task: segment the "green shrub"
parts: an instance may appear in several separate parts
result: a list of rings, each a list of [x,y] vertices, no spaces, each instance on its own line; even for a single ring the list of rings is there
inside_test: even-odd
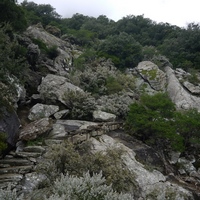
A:
[[[107,77],[106,81],[106,85],[105,85],[107,89],[107,94],[111,94],[116,93],[122,90],[123,88],[121,84],[119,83],[117,79],[112,76],[108,76],[110,77]]]
[[[113,189],[119,192],[131,192],[135,189],[136,185],[134,181],[135,178],[131,171],[125,167],[121,158],[123,151],[118,149],[110,149],[104,152],[94,153],[90,153],[90,143],[86,142],[78,145],[73,145],[72,143],[65,141],[67,142],[57,145],[53,145],[46,155],[47,161],[45,161],[39,166],[38,170],[45,174],[50,180],[49,184],[51,184],[61,173],[65,175],[69,172],[69,175],[73,175],[80,176],[88,171],[92,174],[93,173],[99,174],[101,170],[106,182],[108,185],[112,184]]]
[[[47,52],[48,51],[48,47],[46,45],[42,40],[33,38],[32,40],[34,44],[38,45],[38,46],[43,53]]]
[[[139,103],[134,103],[130,106],[130,110],[127,117],[126,122],[126,129],[130,134],[135,136],[139,139],[159,149],[166,149],[170,147],[176,150],[183,151],[184,147],[183,142],[183,137],[179,134],[177,134],[175,124],[174,118],[175,110],[175,105],[171,101],[167,95],[162,93],[158,93],[153,96],[147,95],[142,96]]]
[[[65,93],[65,103],[70,110],[70,114],[72,119],[92,119],[92,114],[95,109],[95,99],[88,93],[81,91],[69,91]]]
[[[56,45],[53,46],[49,48],[47,48],[47,54],[49,58],[53,60],[54,59],[59,55],[59,52]]]
[[[198,73],[198,71],[194,69],[190,69],[190,71],[189,71],[191,75],[187,77],[188,81],[193,84],[197,86],[200,82],[200,80],[198,76],[199,71]]]
[[[188,109],[190,110],[176,112],[175,119],[175,124],[177,132],[183,137],[184,142],[184,146],[187,148],[194,144],[199,144],[200,142],[200,136],[199,132],[200,128],[200,113],[195,109]]]

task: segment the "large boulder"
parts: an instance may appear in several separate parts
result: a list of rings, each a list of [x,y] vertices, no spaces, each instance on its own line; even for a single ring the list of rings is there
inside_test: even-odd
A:
[[[175,74],[175,72],[171,67],[167,66],[166,65],[165,70],[167,77],[167,91],[171,99],[175,104],[178,109],[185,109],[196,108],[199,112],[200,110],[200,97],[199,97],[192,95],[191,94],[187,89],[185,89],[179,81]]]
[[[47,105],[39,103],[35,105],[30,109],[30,112],[28,116],[28,118],[32,121],[33,121],[43,118],[49,117],[55,113],[59,110],[59,106],[53,105]]]
[[[163,91],[165,90],[166,82],[166,76],[164,72],[158,68],[158,66],[153,63],[149,61],[142,61],[144,62],[140,62],[136,68],[136,69],[140,75],[145,81],[149,83],[149,84],[154,90],[159,91]]]
[[[43,79],[41,85],[39,85],[38,90],[42,99],[52,102],[60,101],[61,103],[66,104],[66,96],[69,91],[76,92],[83,92],[83,90],[76,86],[70,83],[67,78],[60,76],[49,74],[44,78]]]
[[[7,144],[8,142],[9,146],[14,147],[18,138],[19,129],[20,125],[20,123],[19,119],[17,115],[14,111],[12,112],[8,112],[5,108],[1,108],[0,111],[2,115],[0,119],[0,133],[5,133],[7,138]]]

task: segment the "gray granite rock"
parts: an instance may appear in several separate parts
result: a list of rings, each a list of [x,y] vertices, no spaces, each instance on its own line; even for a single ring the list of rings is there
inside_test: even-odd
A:
[[[45,118],[49,117],[55,113],[59,110],[59,106],[53,105],[47,105],[39,103],[37,103],[37,104],[33,106],[30,110],[30,112],[28,116],[28,120],[29,119],[32,121],[39,120],[37,119]]]

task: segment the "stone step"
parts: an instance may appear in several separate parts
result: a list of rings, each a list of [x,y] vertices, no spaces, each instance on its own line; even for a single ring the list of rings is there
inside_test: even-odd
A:
[[[10,182],[10,183],[14,182],[18,182],[22,180],[23,179],[23,175],[19,174],[1,174],[0,177],[0,184],[3,183]]]
[[[63,140],[55,139],[47,139],[46,138],[45,143],[47,146],[51,146],[55,144],[60,144],[64,141]]]
[[[24,148],[23,151],[26,152],[39,153],[44,153],[46,151],[44,147],[40,146],[28,146]]]
[[[6,158],[1,160],[0,161],[0,168],[10,167],[15,166],[28,166],[32,165],[32,162],[26,159],[20,159],[14,158],[8,159],[10,158]]]
[[[23,174],[31,172],[33,170],[33,166],[18,166],[16,167],[1,168],[0,169],[0,175],[3,174],[17,174],[15,173]]]
[[[27,152],[21,151],[23,152],[16,152],[15,157],[28,158],[32,158],[30,157],[35,158],[36,158],[42,155],[42,153],[34,152]]]

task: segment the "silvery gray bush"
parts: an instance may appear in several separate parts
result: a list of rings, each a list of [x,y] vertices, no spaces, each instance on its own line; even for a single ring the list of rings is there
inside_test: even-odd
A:
[[[61,178],[56,180],[53,187],[53,194],[48,198],[45,199],[48,200],[99,200],[133,200],[133,197],[129,194],[120,194],[114,191],[113,190],[111,185],[109,185],[109,186],[105,184],[106,179],[103,177],[101,172],[98,174],[94,174],[91,176],[89,172],[85,173],[84,173],[82,177],[72,176],[68,174],[64,175],[61,176]]]

